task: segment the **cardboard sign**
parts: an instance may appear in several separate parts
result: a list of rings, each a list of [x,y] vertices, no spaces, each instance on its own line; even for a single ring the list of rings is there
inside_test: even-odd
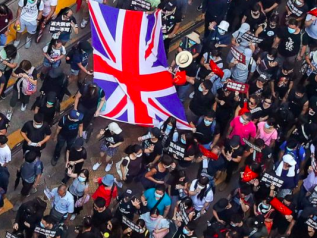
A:
[[[150,11],[151,9],[151,3],[148,2],[144,0],[132,0],[131,5],[131,6],[134,10],[145,11]]]
[[[262,182],[263,182],[270,186],[272,184],[276,187],[281,188],[284,182],[285,181],[281,180],[278,178],[274,176],[267,173],[265,173],[262,178],[261,181]]]
[[[250,33],[247,32],[245,33],[240,37],[249,42],[258,44],[262,42],[264,40],[260,38],[259,38],[254,35]]]
[[[18,237],[14,235],[7,231],[6,230],[6,234],[5,238],[18,238]]]
[[[259,152],[263,151],[258,147],[256,146],[252,143],[247,140],[248,139],[243,138],[243,140],[247,146],[248,145],[251,149],[252,147],[255,151]]]
[[[185,210],[185,207],[183,203],[182,202],[179,204],[180,210],[178,213],[182,219],[183,222],[187,225],[189,223],[189,219]]]
[[[228,80],[227,83],[227,89],[230,91],[235,91],[233,92],[238,91],[240,93],[246,94],[247,93],[249,89],[249,85],[247,84],[239,83],[232,80]]]
[[[298,17],[300,17],[303,13],[304,12],[300,10],[294,5],[293,1],[294,2],[293,0],[288,0],[287,2],[287,6],[292,13],[293,14],[297,16]]]
[[[40,234],[45,235],[47,237],[55,237],[56,233],[56,231],[55,230],[51,230],[47,229],[37,226],[36,225],[34,232]]]
[[[185,155],[185,148],[182,146],[176,143],[171,141],[169,146],[168,149],[168,153],[172,155],[176,154],[177,158],[181,160],[184,159]]]
[[[140,227],[135,224],[126,217],[124,216],[122,216],[122,222],[130,228],[138,233],[143,233],[145,228],[141,229],[140,228]]]
[[[317,222],[311,218],[309,218],[306,222],[307,225],[315,229],[316,231],[317,229]]]
[[[71,22],[60,21],[56,21],[52,20],[49,28],[50,33],[65,32],[71,32]]]
[[[231,50],[231,52],[234,58],[240,63],[245,64],[246,62],[246,58],[244,54],[243,54],[234,47],[232,45]]]

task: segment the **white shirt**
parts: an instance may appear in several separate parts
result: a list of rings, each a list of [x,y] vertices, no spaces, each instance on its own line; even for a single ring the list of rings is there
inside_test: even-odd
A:
[[[48,16],[51,10],[51,7],[57,6],[57,4],[58,0],[43,0],[44,2],[44,8],[42,14],[44,17]]]
[[[36,20],[38,16],[39,11],[41,11],[44,9],[44,5],[42,0],[37,0],[32,4],[30,4],[27,0],[27,3],[24,7],[24,0],[19,0],[18,6],[22,8],[21,15],[21,19],[27,22],[33,22],[33,25]],[[39,8],[38,10],[37,6],[37,1],[41,1]]]
[[[5,145],[2,149],[0,146],[0,163],[2,166],[6,163],[9,163],[11,160],[11,151],[8,145]]]
[[[201,200],[197,197],[198,194],[191,196],[192,202],[193,200],[194,207],[196,211],[201,211],[201,210],[206,202],[212,202],[213,200],[213,193],[212,189],[210,189],[205,197]],[[195,191],[195,185],[198,179],[194,179],[191,184],[190,189],[191,192]],[[209,187],[209,185],[207,185],[207,190]]]
[[[59,49],[55,49],[52,47],[53,52],[50,55],[51,58],[54,59],[55,59],[62,55],[66,55],[66,51],[64,46],[60,46],[62,47]],[[43,48],[43,52],[47,53],[48,47],[48,45]]]

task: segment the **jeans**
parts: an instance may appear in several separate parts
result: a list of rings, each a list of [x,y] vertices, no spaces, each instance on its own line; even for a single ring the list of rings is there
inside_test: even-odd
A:
[[[57,161],[60,156],[61,151],[65,144],[66,142],[67,144],[67,148],[70,148],[74,142],[76,138],[77,137],[70,138],[66,138],[59,134],[57,140],[57,142],[54,153],[54,157],[55,157]]]
[[[7,88],[8,83],[12,73],[13,69],[10,69],[4,72],[4,76],[6,80],[5,83],[1,96],[5,97],[5,92]]]
[[[5,34],[1,34],[0,37],[0,46],[5,46],[7,40],[7,36]]]
[[[177,90],[178,96],[181,102],[184,102],[186,99],[188,95],[188,92],[190,88],[191,84],[188,83],[186,86],[186,84],[178,87]]]

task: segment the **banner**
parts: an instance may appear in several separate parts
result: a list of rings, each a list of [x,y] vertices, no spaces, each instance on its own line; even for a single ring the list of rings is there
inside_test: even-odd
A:
[[[239,63],[246,64],[246,59],[244,54],[243,54],[234,47],[232,45],[231,50],[231,52],[233,56]]]
[[[130,228],[138,233],[143,233],[143,232],[145,228],[141,229],[140,229],[138,225],[135,224],[126,217],[124,216],[122,216],[122,223],[126,225]]]
[[[72,27],[70,22],[60,21],[56,21],[52,20],[49,28],[50,33],[65,32],[70,32]]]
[[[185,147],[182,146],[176,143],[171,141],[168,148],[168,153],[171,155],[176,155],[178,159],[183,160],[185,156]]]
[[[259,38],[254,35],[250,33],[247,32],[245,33],[240,37],[247,41],[253,43],[258,44],[262,42],[264,40],[260,38]]]
[[[262,182],[263,182],[270,186],[272,183],[275,187],[280,188],[281,188],[284,182],[284,181],[274,176],[267,173],[265,173],[262,178],[261,181]]]
[[[299,10],[294,4],[295,1],[291,0],[288,0],[287,2],[287,6],[292,13],[293,14],[297,16],[298,17],[300,17],[303,13],[303,11]]]
[[[247,93],[249,89],[249,85],[247,84],[239,83],[229,79],[230,80],[228,80],[226,85],[228,90],[231,91],[235,91],[233,92],[238,91],[240,93],[246,94]]]
[[[7,231],[6,230],[6,234],[5,238],[18,238],[18,237]]]
[[[259,152],[263,151],[261,149],[246,139],[244,137],[243,140],[247,146],[248,145],[251,149],[252,147],[255,151]]]
[[[56,233],[56,231],[51,230],[47,229],[37,226],[36,225],[34,232],[40,234],[44,235],[48,238],[49,237],[55,237]]]

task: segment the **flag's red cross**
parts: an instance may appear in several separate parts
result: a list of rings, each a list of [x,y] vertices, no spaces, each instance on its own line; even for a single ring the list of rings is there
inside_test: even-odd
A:
[[[96,72],[106,72],[106,73],[114,76],[117,80],[119,84],[124,84],[127,89],[127,93],[134,105],[135,123],[142,122],[142,124],[153,124],[152,119],[148,114],[147,106],[141,101],[141,92],[152,92],[162,90],[172,86],[172,79],[171,74],[167,71],[157,73],[153,73],[149,75],[141,75],[139,71],[140,66],[139,55],[140,50],[139,48],[141,25],[143,13],[136,14],[135,12],[130,11],[126,11],[124,19],[125,23],[124,26],[128,25],[129,27],[124,27],[122,37],[122,71],[116,69],[107,64],[101,57],[95,54],[94,57],[94,67]],[[98,24],[95,14],[90,5],[90,10],[92,18],[100,39],[112,61],[116,63],[116,59],[103,35],[99,25]],[[127,96],[124,96],[124,99],[117,105],[115,110],[105,116],[111,117],[115,115],[123,109],[127,104]],[[151,50],[154,44],[150,44],[148,48],[144,53],[145,58],[150,54],[149,50]],[[152,32],[152,43],[154,37]]]

